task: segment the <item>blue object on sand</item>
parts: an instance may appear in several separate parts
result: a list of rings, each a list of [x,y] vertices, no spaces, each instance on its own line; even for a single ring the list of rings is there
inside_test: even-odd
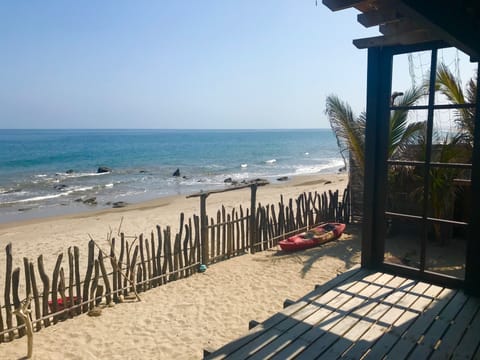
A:
[[[201,264],[199,267],[199,271],[201,272],[205,272],[207,270],[207,266],[205,264]]]

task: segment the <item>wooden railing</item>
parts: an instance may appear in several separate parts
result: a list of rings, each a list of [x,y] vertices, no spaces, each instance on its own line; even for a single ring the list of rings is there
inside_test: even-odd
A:
[[[272,248],[282,239],[322,222],[333,221],[349,223],[350,217],[348,187],[340,200],[339,191],[326,193],[304,193],[297,198],[286,201],[281,197],[277,205],[254,205],[256,196],[252,195],[252,210],[240,207],[228,213],[223,206],[214,217],[208,218],[205,212],[201,210],[204,220],[195,215],[187,220],[181,213],[178,233],[172,234],[170,227],[163,228],[159,226],[147,236],[141,235],[133,237],[121,234],[119,238],[109,238],[109,251],[103,250],[93,238],[89,240],[87,263],[82,267],[80,263],[80,251],[77,246],[69,247],[66,253],[58,254],[52,275],[46,273],[43,255],[38,256],[37,261],[23,258],[23,270],[19,267],[13,269],[12,243],[6,246],[6,268],[3,303],[0,309],[0,343],[25,335],[26,323],[19,311],[27,300],[31,302],[29,318],[35,331],[71,317],[91,312],[101,303],[107,304],[140,299],[139,293],[175,280],[183,278],[204,270],[203,266],[249,252],[257,252]]]

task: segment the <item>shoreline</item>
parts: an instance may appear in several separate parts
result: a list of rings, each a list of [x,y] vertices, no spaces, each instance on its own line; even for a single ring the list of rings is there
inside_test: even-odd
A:
[[[170,195],[149,200],[126,204],[124,207],[118,208],[111,207],[86,210],[59,215],[50,215],[6,222],[0,222],[0,230],[7,228],[46,222],[56,220],[77,219],[100,216],[139,210],[148,210],[166,206],[182,200],[192,200],[186,197],[192,194],[181,194],[179,195]],[[348,174],[344,172],[337,172],[335,173],[328,173],[301,175],[291,177],[286,181],[272,183],[259,187],[257,194],[257,202],[262,196],[262,189],[268,188],[281,189],[308,187],[319,185],[324,185],[324,183],[330,181],[334,182],[338,179],[343,179],[341,181],[346,181],[345,186],[348,182]],[[232,194],[235,199],[235,193],[249,191],[248,189],[240,189],[237,191],[229,191],[228,194]],[[223,200],[228,200],[228,195],[219,194]],[[292,197],[279,193],[279,198],[281,194],[286,198]],[[192,198],[198,202],[198,198]],[[219,195],[216,194],[211,197]],[[339,188],[338,190],[344,191]],[[289,193],[295,193],[290,191]]]

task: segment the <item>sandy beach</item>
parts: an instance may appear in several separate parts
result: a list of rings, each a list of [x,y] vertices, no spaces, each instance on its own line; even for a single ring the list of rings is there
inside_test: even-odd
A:
[[[252,255],[248,254],[214,264],[205,272],[141,293],[141,302],[126,302],[104,309],[100,317],[79,316],[34,333],[34,359],[138,359],[200,359],[204,348],[216,348],[244,334],[248,329],[248,320],[262,321],[281,310],[284,299],[296,299],[313,289],[314,285],[325,282],[359,262],[360,246],[357,227],[349,226],[345,234],[337,241],[299,253],[286,255],[274,249]],[[24,256],[33,259],[43,253],[47,272],[52,271],[57,254],[74,245],[79,246],[81,254],[85,257],[89,236],[106,247],[108,234],[116,235],[119,230],[129,235],[148,234],[158,225],[178,227],[179,212],[183,212],[187,218],[199,212],[199,199],[176,196],[129,206],[124,208],[98,211],[0,225],[0,245],[3,250],[10,241],[13,245],[14,266],[21,266]],[[287,199],[309,191],[343,190],[347,183],[346,174],[324,174],[297,177],[288,181],[259,188],[256,199],[263,204],[278,202],[281,194]],[[250,191],[246,189],[209,196],[207,203],[207,213],[212,214],[223,205],[228,209],[239,206],[249,207]],[[26,355],[26,337],[9,343],[0,344],[1,358],[16,359]],[[5,255],[0,256],[0,284],[4,284]]]

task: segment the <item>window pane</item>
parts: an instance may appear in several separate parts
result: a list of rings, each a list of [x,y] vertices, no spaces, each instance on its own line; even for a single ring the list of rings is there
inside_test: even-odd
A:
[[[423,186],[424,182],[422,172],[423,166],[390,165],[388,168],[387,193],[386,211],[412,215],[421,216],[423,213],[423,205],[422,201],[423,197]]]
[[[420,222],[406,219],[402,219],[395,217],[387,217],[387,233],[385,247],[384,262],[387,263],[400,264],[416,268],[420,268],[420,246],[422,235],[422,228]]]
[[[466,227],[462,226],[456,226],[448,224],[438,224],[431,224],[429,236],[431,240],[427,242],[426,255],[426,270],[432,271],[438,273],[456,277],[462,279],[464,278],[465,266],[466,242]]]

